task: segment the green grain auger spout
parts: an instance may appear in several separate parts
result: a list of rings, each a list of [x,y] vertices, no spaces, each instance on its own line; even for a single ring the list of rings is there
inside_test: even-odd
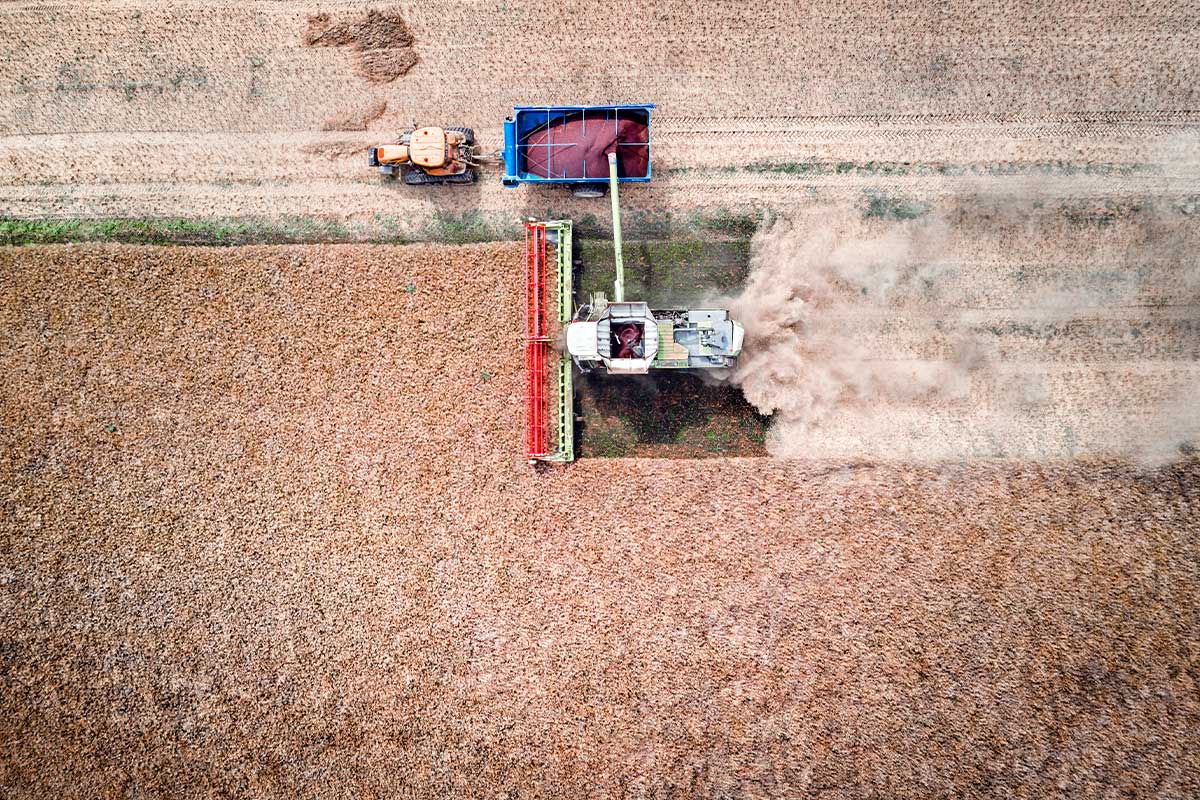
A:
[[[608,154],[610,192],[613,224],[614,257],[615,261],[614,303],[624,303],[624,272],[623,265],[621,219],[620,215],[617,164],[616,152]]]

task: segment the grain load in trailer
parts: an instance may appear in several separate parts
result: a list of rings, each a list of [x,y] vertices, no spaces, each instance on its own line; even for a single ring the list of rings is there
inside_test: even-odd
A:
[[[517,106],[505,124],[505,185],[510,187],[525,183],[560,183],[572,185],[576,196],[601,197],[607,189],[609,154],[617,156],[618,180],[625,182],[646,182],[651,178],[650,149],[650,114],[653,104],[611,106]]]

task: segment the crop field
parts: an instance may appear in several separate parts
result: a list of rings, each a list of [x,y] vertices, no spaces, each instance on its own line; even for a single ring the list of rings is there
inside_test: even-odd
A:
[[[78,4],[12,0],[0,12],[0,797],[695,797],[1198,797],[1200,789],[1200,179],[1200,13],[1188,3],[722,4],[719,15],[693,3],[411,3],[107,0]],[[531,466],[524,458],[525,217],[573,219],[576,299],[611,289],[614,265],[608,200],[576,199],[562,187],[503,187],[493,166],[473,186],[411,187],[377,177],[365,153],[413,123],[471,125],[490,151],[513,104],[653,102],[653,181],[622,186],[626,295],[662,307],[726,306],[747,328],[746,348],[733,370],[640,377],[577,375],[575,463]]]
[[[584,458],[569,468],[537,473],[521,462],[519,320],[520,245],[466,247],[30,248],[4,253],[3,450],[5,496],[3,782],[8,795],[232,794],[473,796],[480,790],[521,795],[952,794],[1061,786],[1087,793],[1115,787],[1185,796],[1196,791],[1197,577],[1200,462],[1194,457],[1148,471],[1115,461],[985,462],[930,466],[822,461]]]

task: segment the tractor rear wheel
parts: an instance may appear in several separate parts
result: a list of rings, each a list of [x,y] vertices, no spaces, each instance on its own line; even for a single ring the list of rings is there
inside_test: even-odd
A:
[[[476,182],[477,178],[477,170],[473,168],[468,168],[465,172],[447,177],[444,182],[455,184],[472,184]]]
[[[419,168],[414,167],[410,167],[402,171],[402,179],[404,184],[416,186],[425,185],[440,182],[433,177],[429,175]]]
[[[474,184],[477,176],[476,170],[470,168],[462,173],[454,175],[431,175],[418,168],[411,168],[403,173],[403,180],[405,184],[414,186],[448,184]]]
[[[445,131],[459,132],[464,134],[465,138],[465,143],[467,146],[471,146],[475,144],[475,135],[473,129],[466,127],[447,127]]]

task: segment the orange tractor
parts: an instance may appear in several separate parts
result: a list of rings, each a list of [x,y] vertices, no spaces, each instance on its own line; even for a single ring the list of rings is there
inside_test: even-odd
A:
[[[380,174],[386,178],[400,177],[407,185],[452,184],[467,184],[475,182],[479,165],[490,162],[494,158],[482,155],[475,141],[474,130],[464,127],[451,127],[445,128],[429,126],[413,129],[401,135],[399,142],[372,147],[369,154],[369,164],[378,168]]]

